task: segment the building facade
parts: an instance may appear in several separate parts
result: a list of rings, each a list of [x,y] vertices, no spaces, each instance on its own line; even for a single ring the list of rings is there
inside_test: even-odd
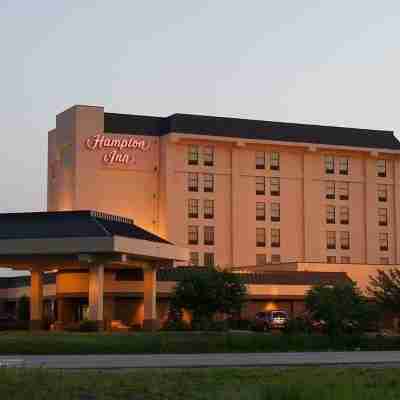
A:
[[[106,113],[102,107],[74,106],[57,116],[56,128],[49,132],[48,173],[48,211],[91,209],[132,218],[136,224],[180,246],[189,248],[192,265],[215,264],[224,267],[236,267],[295,262],[346,264],[400,264],[400,143],[391,132],[344,128],[176,114],[165,118]]]

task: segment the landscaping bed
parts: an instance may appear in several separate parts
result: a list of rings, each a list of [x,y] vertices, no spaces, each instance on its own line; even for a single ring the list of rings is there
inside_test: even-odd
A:
[[[70,372],[52,371],[44,369],[0,369],[0,398],[10,400],[23,400],[27,399],[44,400],[52,399],[63,400],[127,400],[184,399],[199,400],[203,399],[218,400],[226,399],[233,400],[330,400],[334,399],[347,400],[398,399],[400,395],[399,369],[325,368],[304,367],[279,369],[275,368],[195,369],[156,369],[134,370],[114,373],[90,371]]]
[[[351,350],[400,350],[400,337],[343,336],[331,338],[325,335],[285,334],[272,334],[249,332],[180,332],[134,333],[124,334],[47,332],[39,333],[21,332],[0,332],[0,354],[123,354],[176,353],[214,353],[237,352],[273,352]]]

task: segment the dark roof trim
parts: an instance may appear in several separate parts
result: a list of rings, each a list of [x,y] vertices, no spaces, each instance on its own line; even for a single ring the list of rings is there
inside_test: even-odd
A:
[[[82,237],[108,237],[119,236],[149,241],[153,242],[170,244],[169,242],[154,234],[141,228],[133,223],[133,220],[123,217],[95,211],[84,211],[37,212],[27,213],[14,213],[0,214],[0,240],[9,239],[40,239]]]
[[[355,147],[400,150],[400,143],[394,135],[393,131],[362,129],[342,127],[267,121],[185,114],[174,114],[168,117],[141,116],[124,114],[104,113],[104,133],[131,134],[155,136],[160,136],[170,133],[190,134],[236,138],[317,144]]]

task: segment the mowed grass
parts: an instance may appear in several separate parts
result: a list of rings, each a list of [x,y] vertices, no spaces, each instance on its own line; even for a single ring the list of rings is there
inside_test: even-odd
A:
[[[400,369],[367,369],[313,368],[306,367],[286,369],[261,368],[211,369],[147,369],[110,373],[91,371],[69,372],[53,371],[42,369],[0,369],[0,398],[7,400],[39,400],[43,399],[72,400],[124,400],[183,399],[198,400],[202,399],[257,400],[326,400],[368,400],[372,399],[387,400],[400,399]]]
[[[327,336],[317,335],[294,335],[234,332],[228,333],[199,333],[177,332],[141,333],[123,334],[91,333],[56,333],[44,332],[40,333],[18,332],[0,332],[0,354],[136,354],[189,353],[262,352],[313,351],[346,350],[400,350],[400,337],[388,338],[375,338],[348,336],[331,339]]]

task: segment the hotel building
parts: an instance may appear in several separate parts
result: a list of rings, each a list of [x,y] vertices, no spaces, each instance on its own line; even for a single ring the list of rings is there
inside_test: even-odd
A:
[[[216,265],[242,272],[248,288],[249,301],[244,314],[250,319],[258,309],[285,308],[293,315],[304,310],[303,298],[308,289],[315,284],[354,280],[364,291],[377,269],[400,264],[400,143],[392,132],[361,129],[179,114],[157,117],[107,113],[101,106],[75,106],[57,115],[56,128],[48,133],[48,213],[0,216],[0,265],[33,270],[30,286],[27,278],[11,278],[0,280],[0,298],[5,308],[12,309],[21,293],[42,293],[33,303],[34,321],[43,319],[43,298],[58,321],[66,323],[87,317],[102,322],[115,320],[154,327],[156,320],[165,318],[169,294],[184,270],[175,266],[191,266]],[[64,240],[56,252],[50,250],[54,239]],[[1,239],[16,240],[14,253]],[[113,244],[105,245],[97,239],[104,236]],[[17,237],[14,233],[16,229],[27,233]],[[43,279],[38,275],[56,269]],[[34,240],[26,248],[26,240]]]

